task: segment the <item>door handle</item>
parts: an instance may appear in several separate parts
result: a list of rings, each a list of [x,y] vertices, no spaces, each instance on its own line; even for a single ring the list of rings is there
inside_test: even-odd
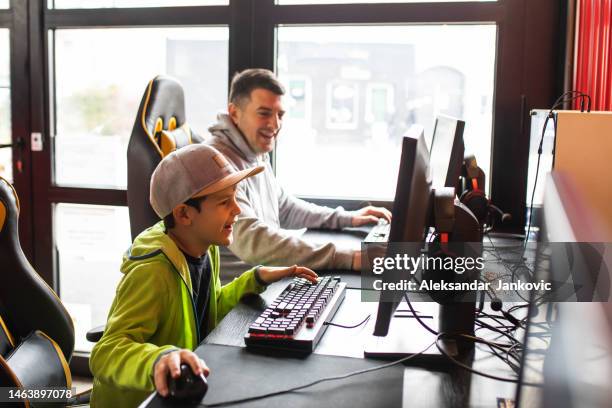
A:
[[[24,142],[23,138],[19,137],[18,137],[15,142],[15,143],[4,144],[0,144],[0,149],[5,148],[10,148],[14,146],[18,148],[23,148],[25,143]]]

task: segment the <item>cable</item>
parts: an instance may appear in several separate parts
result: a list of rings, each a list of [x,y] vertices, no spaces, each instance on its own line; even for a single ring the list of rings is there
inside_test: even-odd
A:
[[[444,348],[439,345],[439,340],[445,336],[456,336],[465,338],[474,342],[486,344],[499,349],[504,349],[491,343],[490,343],[483,339],[473,336],[462,334],[454,334],[440,333],[437,337],[435,343],[438,350],[456,365],[470,372],[481,376],[500,381],[508,382],[537,387],[542,387],[543,384],[532,383],[528,382],[521,382],[517,379],[497,376],[476,370],[457,360],[444,350]]]
[[[477,319],[474,320],[483,327],[498,333],[510,339],[511,343],[509,344],[496,343],[490,342],[481,338],[473,337],[474,339],[478,339],[478,341],[487,344],[492,344],[499,348],[503,348],[505,346],[510,347],[514,346],[518,343],[522,346],[520,342],[510,335],[499,330]],[[438,344],[438,340],[443,333],[438,333],[427,325],[419,316],[415,311],[408,297],[407,293],[404,293],[404,297],[412,313],[420,324],[431,333],[437,336],[436,339],[436,347],[441,348]],[[507,364],[511,369],[515,370],[515,364],[509,361],[508,358],[505,358],[497,353],[493,353],[499,358]],[[454,362],[457,361],[453,359],[445,352],[442,353]],[[501,379],[503,377],[497,377]]]
[[[408,297],[407,292],[404,292],[404,298],[406,301],[409,308],[413,315],[420,324],[427,330],[431,333],[437,336],[439,333],[431,328],[424,322],[423,322],[421,318],[415,311]]]
[[[502,315],[492,315],[486,314],[482,312],[477,313],[483,318],[488,318],[493,320],[502,327],[509,327],[516,328],[516,325],[505,325],[499,320],[498,319],[508,320]],[[479,321],[478,317],[477,319],[476,317],[476,321]]]
[[[479,319],[477,319],[478,323],[482,326],[490,330],[498,333],[504,336],[509,339],[512,343],[516,343],[519,342],[518,340],[513,337],[509,334],[495,328],[495,327],[483,322]]]
[[[517,350],[522,350],[522,345],[518,344],[508,345],[503,346],[508,348],[501,354],[492,346],[486,343],[487,349],[479,349],[483,352],[489,353],[489,357],[496,358],[500,359],[503,362],[512,370],[517,374],[520,367],[521,355]]]
[[[200,406],[211,407],[218,407],[253,401],[296,391],[311,387],[320,383],[330,381],[339,380],[362,374],[376,371],[394,366],[410,360],[424,353],[436,343],[437,340],[428,345],[426,348],[419,352],[395,361],[385,364],[366,369],[350,372],[346,374],[335,376],[325,377],[303,385],[283,390],[276,391],[251,397],[249,397],[222,402],[207,404],[200,404]]]
[[[535,273],[533,270],[528,267],[525,263],[526,239],[522,249],[521,260],[514,261],[510,261],[503,258],[499,252],[498,247],[494,243],[490,236],[487,233],[487,237],[494,252],[494,255],[497,261],[501,263],[505,269],[511,273],[511,281],[515,283],[515,278],[517,270],[523,267],[529,272],[528,278],[532,279]],[[514,290],[515,294],[522,300],[527,303],[529,303],[529,299],[524,298],[518,290]],[[510,266],[512,262],[516,263],[514,267]]]
[[[538,156],[537,160],[535,177],[534,182],[530,204],[530,210],[527,230],[524,243],[524,248],[526,248],[529,237],[533,215],[533,208],[536,189],[539,171],[541,156],[541,147],[538,151]],[[545,130],[547,125],[548,120],[548,116],[545,121],[544,128]],[[544,134],[544,129],[542,133]],[[542,138],[543,141],[543,135]]]
[[[337,327],[341,328],[350,329],[356,328],[366,323],[370,320],[371,316],[372,315],[368,315],[364,320],[359,323],[355,325],[349,326],[351,325],[343,325],[331,322],[324,322],[323,325],[325,325]]]

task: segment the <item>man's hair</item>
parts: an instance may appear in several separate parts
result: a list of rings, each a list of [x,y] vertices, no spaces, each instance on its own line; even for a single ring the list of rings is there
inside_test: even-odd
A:
[[[201,204],[207,196],[203,196],[201,197],[187,199],[183,204],[190,206],[194,208],[199,212],[201,209]],[[176,223],[172,212],[163,218],[165,228],[165,232],[175,227]]]
[[[285,90],[272,71],[265,69],[254,68],[252,69],[247,69],[234,75],[231,83],[229,101],[235,105],[240,106],[246,101],[250,99],[251,92],[256,89],[265,89],[274,93],[277,95],[284,95]]]

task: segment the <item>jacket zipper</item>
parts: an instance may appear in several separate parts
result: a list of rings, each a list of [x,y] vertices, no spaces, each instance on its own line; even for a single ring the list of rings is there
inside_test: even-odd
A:
[[[172,262],[166,255],[164,252],[164,255],[168,260],[177,274],[178,274],[181,279],[183,283],[187,288],[188,292],[190,292],[190,297],[195,324],[194,324],[196,331],[197,341],[197,345],[201,344],[200,343],[200,337],[199,326],[197,320],[197,316],[195,303],[193,297],[185,280]]]

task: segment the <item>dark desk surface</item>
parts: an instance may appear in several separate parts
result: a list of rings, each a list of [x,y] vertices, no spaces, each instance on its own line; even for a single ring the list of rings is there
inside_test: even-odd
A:
[[[371,334],[375,318],[376,303],[360,302],[359,290],[351,289],[334,318],[336,322],[358,323],[368,314],[374,313],[367,326],[352,330],[329,327],[315,353],[302,357],[288,356],[276,352],[265,354],[248,350],[244,346],[243,338],[248,326],[277,294],[286,286],[287,282],[279,282],[270,286],[261,296],[247,298],[233,309],[195,351],[210,366],[209,391],[203,401],[203,405],[258,395],[305,384],[317,379],[378,366],[386,362],[363,358],[363,339]],[[234,406],[277,407],[402,407],[402,397],[414,407],[497,407],[497,398],[514,398],[515,385],[473,375],[457,366],[421,367],[396,365],[385,369],[340,380],[325,382],[303,390]],[[476,348],[474,368],[512,378],[511,372],[498,360]],[[341,235],[327,232],[309,231],[307,236],[335,241],[340,237],[348,244],[357,246],[364,232],[359,231]],[[328,271],[327,274],[340,274],[349,287],[360,288],[360,275],[346,271]],[[177,406],[153,394],[143,405],[149,407]],[[466,356],[468,363],[473,356]]]

